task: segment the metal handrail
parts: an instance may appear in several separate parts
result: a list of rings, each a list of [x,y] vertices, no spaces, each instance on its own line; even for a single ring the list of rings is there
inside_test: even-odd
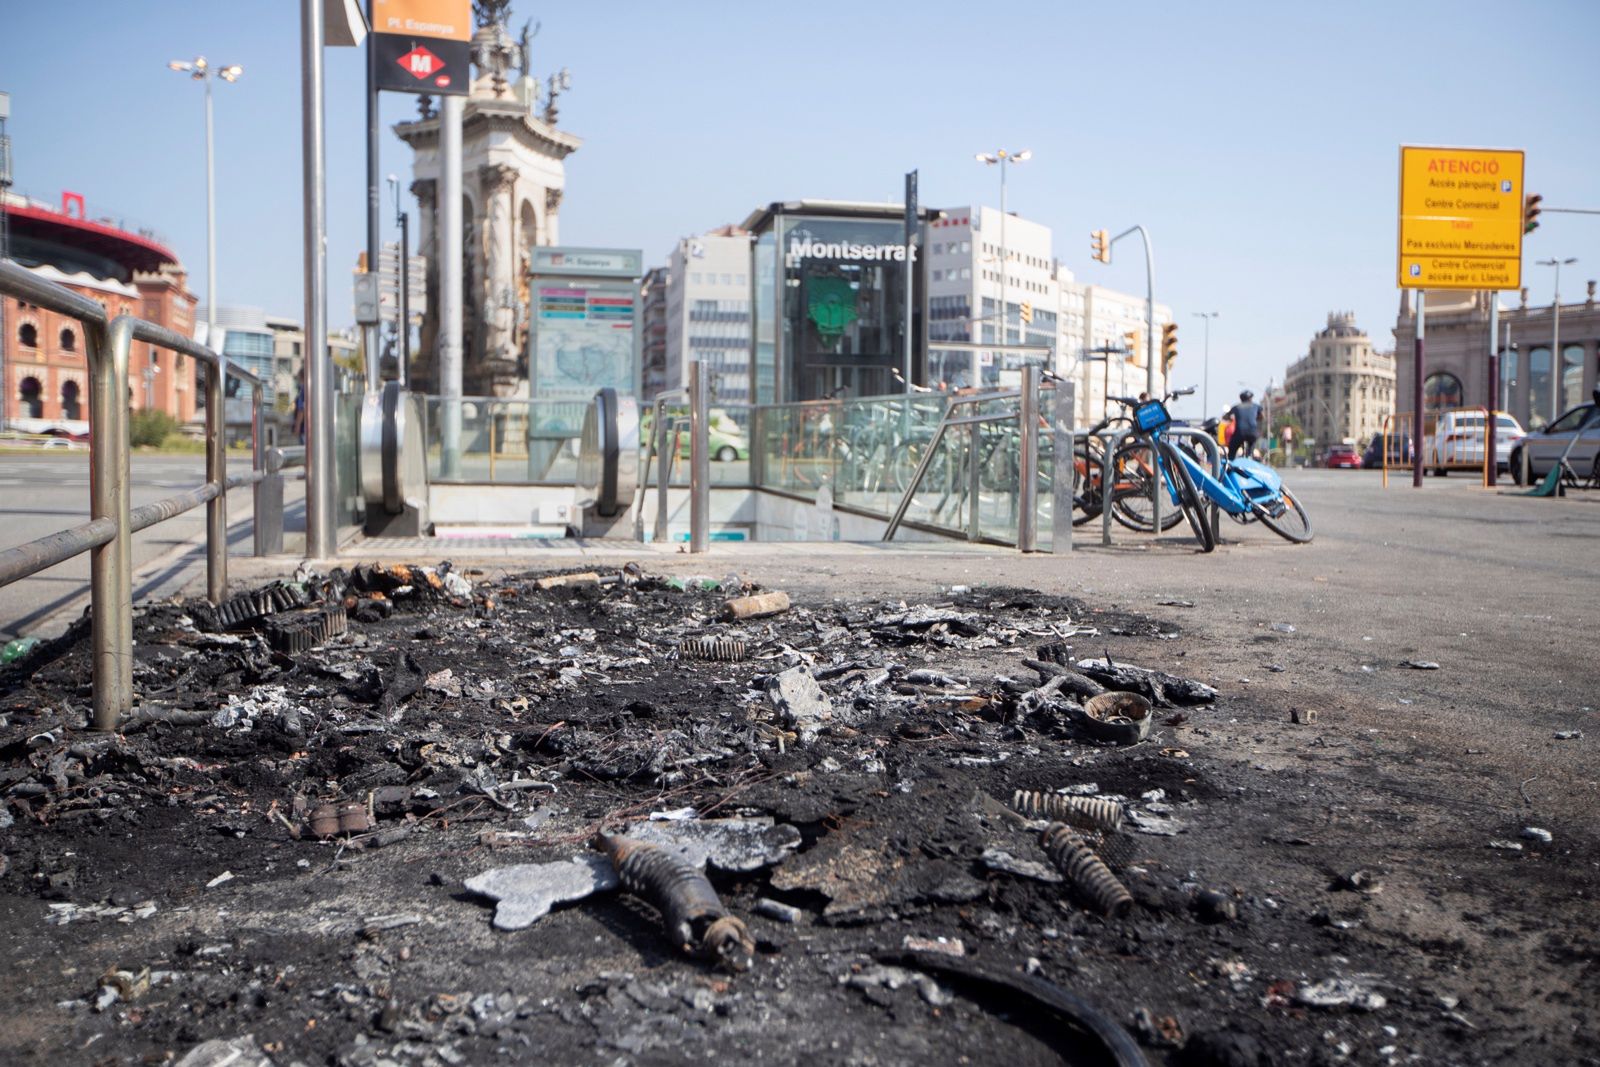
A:
[[[263,384],[257,376],[230,364],[225,356],[165,328],[125,314],[111,317],[101,304],[41,278],[13,262],[0,262],[0,292],[79,321],[84,328],[89,375],[90,437],[90,521],[0,552],[0,588],[87,551],[91,554],[92,716],[95,729],[113,730],[132,705],[132,533],[206,503],[207,509],[207,593],[213,604],[224,599],[227,583],[226,493],[229,488],[262,481],[264,437],[262,431]],[[206,480],[200,487],[135,509],[131,507],[131,447],[127,400],[131,343],[136,339],[177,351],[209,365],[205,404]],[[229,374],[249,382],[252,388],[252,474],[231,479],[226,473],[225,386]]]

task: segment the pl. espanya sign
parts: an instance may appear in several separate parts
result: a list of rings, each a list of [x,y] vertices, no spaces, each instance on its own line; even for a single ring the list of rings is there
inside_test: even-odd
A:
[[[905,262],[907,258],[907,246],[902,244],[862,244],[850,242],[818,242],[809,237],[791,239],[786,253],[791,266],[804,259],[816,259],[858,261],[884,261]],[[911,259],[915,261],[915,247],[911,251]]]

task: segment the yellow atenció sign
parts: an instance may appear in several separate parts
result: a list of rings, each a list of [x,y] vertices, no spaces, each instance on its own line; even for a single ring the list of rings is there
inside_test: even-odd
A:
[[[1522,255],[1524,184],[1524,151],[1402,145],[1400,155],[1398,283],[1401,288],[1499,290],[1519,289]]]

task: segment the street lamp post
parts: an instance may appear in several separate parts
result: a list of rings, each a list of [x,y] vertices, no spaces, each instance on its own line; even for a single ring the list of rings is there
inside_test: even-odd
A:
[[[1209,403],[1209,325],[1211,320],[1219,316],[1218,312],[1213,311],[1209,313],[1197,312],[1191,313],[1196,317],[1200,317],[1205,321],[1204,330],[1203,361],[1202,403],[1202,418],[1208,417],[1210,412]]]
[[[1000,150],[993,154],[978,153],[974,158],[987,165],[998,165],[1000,169],[1000,209],[1001,213],[999,241],[1000,251],[1000,293],[999,316],[1000,328],[999,337],[1001,346],[1009,343],[1008,286],[1008,264],[1006,234],[1007,207],[1006,202],[1006,179],[1007,165],[1025,162],[1031,158],[1031,148],[1013,153]],[[981,388],[980,377],[976,367],[974,373],[974,385]]]
[[[1555,270],[1554,296],[1552,305],[1553,319],[1551,362],[1551,405],[1550,422],[1554,422],[1561,414],[1562,379],[1564,368],[1564,362],[1560,348],[1560,302],[1559,283],[1561,266],[1574,264],[1578,261],[1575,256],[1563,259],[1554,258],[1536,261],[1537,265],[1552,266]]]
[[[1146,344],[1147,344],[1146,391],[1153,397],[1157,396],[1156,375],[1156,346],[1154,326],[1153,281],[1154,274],[1152,245],[1148,232],[1143,225],[1135,225],[1111,238],[1106,248],[1107,252],[1104,262],[1110,263],[1109,249],[1122,239],[1136,232],[1141,236],[1145,254],[1147,273]]]
[[[212,84],[213,77],[219,77],[230,83],[234,82],[242,75],[242,67],[234,65],[219,68],[211,66],[203,55],[188,62],[176,60],[169,62],[169,68],[175,71],[189,74],[192,79],[203,83],[205,93],[206,161],[207,236],[207,346],[216,349],[217,345],[215,334],[217,301],[216,272],[214,151]]]

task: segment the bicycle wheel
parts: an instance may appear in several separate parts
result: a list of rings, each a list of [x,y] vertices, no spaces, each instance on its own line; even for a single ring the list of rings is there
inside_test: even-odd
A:
[[[1087,441],[1078,445],[1073,456],[1073,526],[1079,526],[1099,517],[1102,505],[1101,489],[1103,448],[1091,448]]]
[[[1111,497],[1113,516],[1121,525],[1137,532],[1149,532],[1153,527],[1152,487],[1156,484],[1149,446],[1141,442],[1122,445],[1113,456]],[[1162,510],[1162,532],[1170,530],[1184,519],[1178,508],[1170,507],[1170,494],[1167,504]]]
[[[1253,509],[1262,523],[1279,535],[1294,543],[1309,543],[1313,538],[1313,530],[1308,514],[1295,496],[1285,487],[1280,491],[1286,508],[1279,516],[1274,517],[1265,505],[1258,502],[1253,505]]]
[[[1201,546],[1201,551],[1208,553],[1215,549],[1216,543],[1208,516],[1191,474],[1179,455],[1176,446],[1163,440],[1159,445],[1168,474],[1176,481],[1179,508]]]

